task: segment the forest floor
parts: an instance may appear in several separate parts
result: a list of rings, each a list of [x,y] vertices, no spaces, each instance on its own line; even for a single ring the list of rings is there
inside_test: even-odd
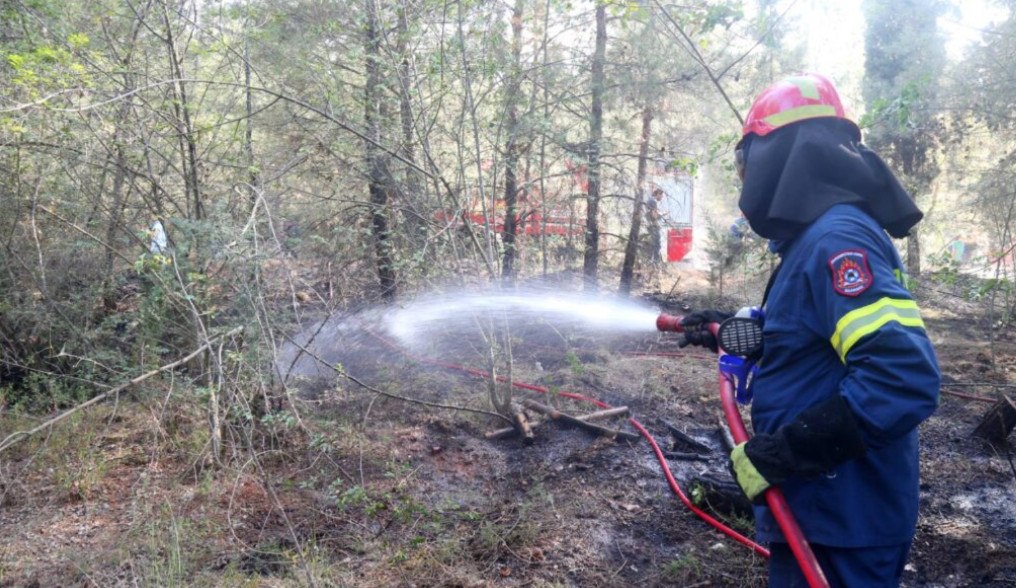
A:
[[[485,407],[486,380],[427,360],[434,359],[484,369],[482,344],[457,338],[439,341],[425,355],[404,353],[366,328],[346,326],[331,358],[373,392],[333,373],[296,382],[289,412],[228,429],[226,465],[213,467],[206,459],[207,427],[200,401],[175,397],[170,384],[90,409],[0,457],[0,586],[478,586],[765,586],[765,561],[752,551],[715,531],[686,508],[671,491],[645,439],[617,441],[548,421],[538,424],[530,446],[518,438],[487,440],[484,433],[505,425],[481,414],[422,406],[377,395],[378,390],[434,403]],[[615,406],[627,406],[666,451],[680,454],[668,462],[683,490],[730,527],[751,537],[751,519],[734,504],[712,503],[705,483],[729,479],[721,434],[714,357],[699,350],[679,350],[673,335],[573,335],[538,325],[513,331],[513,379],[548,388],[551,395],[516,389],[516,400],[535,399],[575,415],[593,411],[592,405],[554,395],[559,392],[576,392]],[[935,415],[922,426],[921,518],[903,586],[1016,586],[1016,478],[1006,446],[990,446],[970,435],[991,404],[945,394]],[[989,342],[984,307],[952,292],[961,290],[930,282],[915,289],[950,391],[994,398],[1016,379],[1016,343],[1002,333]],[[676,312],[716,305],[700,290],[661,294],[655,301]],[[37,421],[25,415],[0,414],[0,438]],[[667,422],[704,445],[701,458],[688,459],[693,449],[672,439]],[[601,424],[632,431],[624,418]]]

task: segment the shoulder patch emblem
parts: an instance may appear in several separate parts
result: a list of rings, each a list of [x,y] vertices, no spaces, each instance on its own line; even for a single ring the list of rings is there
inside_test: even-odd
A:
[[[841,295],[855,297],[867,290],[873,284],[873,276],[868,264],[866,252],[859,250],[844,250],[833,255],[828,262],[831,269],[834,290]]]

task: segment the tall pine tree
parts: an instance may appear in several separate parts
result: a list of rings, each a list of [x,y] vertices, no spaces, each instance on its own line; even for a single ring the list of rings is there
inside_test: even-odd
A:
[[[917,200],[929,192],[932,183],[939,173],[936,152],[944,137],[944,127],[937,111],[940,78],[946,62],[943,38],[937,27],[937,18],[948,5],[942,0],[865,0],[863,4],[866,23],[864,96],[868,112],[861,125],[867,127],[866,142],[882,155],[897,172],[908,191]],[[920,238],[915,226],[907,240],[907,265],[910,275],[920,275]]]

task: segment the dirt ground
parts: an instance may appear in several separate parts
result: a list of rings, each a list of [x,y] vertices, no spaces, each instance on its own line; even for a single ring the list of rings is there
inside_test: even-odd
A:
[[[531,445],[516,437],[489,441],[484,434],[505,425],[486,415],[402,402],[377,393],[396,394],[435,404],[487,409],[488,381],[452,366],[485,369],[484,343],[451,334],[425,349],[401,350],[364,320],[330,333],[333,355],[322,358],[370,388],[330,372],[294,381],[293,411],[233,434],[237,449],[226,466],[214,467],[201,459],[206,441],[200,404],[167,401],[165,390],[102,406],[3,457],[0,466],[0,586],[126,586],[149,585],[238,586],[765,586],[764,559],[708,526],[681,503],[668,486],[657,460],[645,439],[617,441],[549,421],[538,422]],[[1016,586],[1016,477],[1008,444],[991,446],[969,435],[991,404],[950,393],[996,398],[1014,379],[1016,344],[1001,330],[989,340],[985,307],[931,281],[915,289],[947,383],[938,412],[922,426],[921,516],[904,587]],[[629,409],[671,457],[666,460],[680,485],[702,508],[750,538],[752,522],[738,504],[709,491],[708,483],[730,483],[721,433],[714,358],[699,350],[679,350],[673,335],[564,333],[550,325],[533,324],[512,331],[513,379],[548,389],[549,394],[516,388],[514,400],[535,399],[576,415],[596,410],[591,404],[559,397],[558,392],[574,392]],[[675,313],[717,302],[689,290],[656,295],[655,301]],[[675,441],[667,422],[705,447]],[[632,432],[632,424],[620,417],[600,424]]]

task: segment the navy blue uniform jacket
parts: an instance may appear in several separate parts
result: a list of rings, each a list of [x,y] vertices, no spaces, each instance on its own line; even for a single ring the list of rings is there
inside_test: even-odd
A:
[[[812,543],[840,547],[869,547],[911,542],[915,530],[918,505],[918,427],[937,407],[940,377],[937,361],[917,307],[904,284],[902,262],[887,235],[873,219],[854,206],[842,204],[832,207],[793,240],[777,244],[782,263],[765,306],[764,351],[754,385],[752,424],[756,432],[772,433],[795,418],[802,410],[835,394],[843,396],[859,423],[868,449],[865,455],[813,478],[792,477],[780,485],[807,539]],[[757,540],[784,541],[782,534],[767,507],[756,507]]]

